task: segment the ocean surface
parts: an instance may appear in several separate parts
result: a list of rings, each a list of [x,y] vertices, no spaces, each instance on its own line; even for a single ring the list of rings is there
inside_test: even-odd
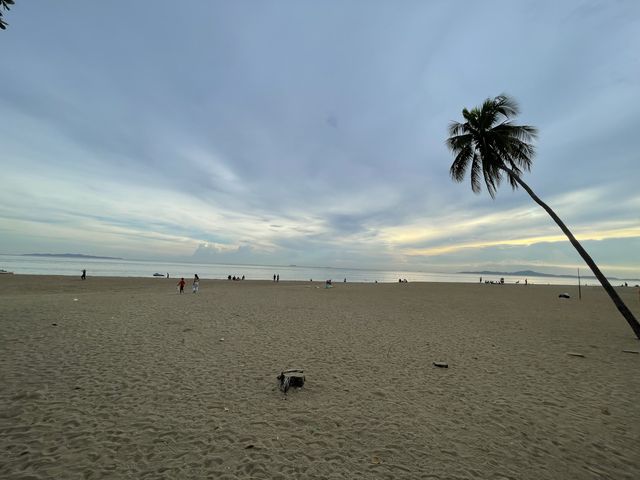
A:
[[[87,269],[87,276],[114,277],[152,277],[154,273],[169,274],[170,278],[180,277],[191,278],[196,273],[203,279],[226,279],[228,275],[241,277],[243,274],[247,280],[272,280],[274,274],[280,275],[280,281],[294,280],[299,281],[324,281],[328,279],[339,282],[345,279],[350,282],[398,282],[398,279],[406,279],[410,282],[436,282],[479,283],[479,275],[473,274],[424,272],[420,271],[359,269],[324,267],[244,265],[166,262],[154,261],[119,260],[78,258],[22,256],[18,255],[0,255],[0,268],[18,274],[80,276],[82,270]],[[572,278],[540,277],[527,277],[529,283],[559,285],[577,285],[577,279]],[[525,278],[518,276],[504,276],[505,283],[524,283]],[[593,285],[598,284],[595,279],[582,279],[582,285]],[[500,276],[483,276],[483,280],[498,281]],[[624,281],[616,280],[613,285],[619,284]]]

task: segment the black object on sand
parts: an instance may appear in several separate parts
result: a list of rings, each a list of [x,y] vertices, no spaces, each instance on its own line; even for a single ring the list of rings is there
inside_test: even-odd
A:
[[[562,293],[558,295],[558,298],[564,298],[568,299],[571,298],[569,294],[565,293]]]
[[[448,368],[448,364],[444,362],[433,362],[433,365],[440,368]]]
[[[292,387],[296,388],[300,388],[304,386],[305,381],[305,377],[303,374],[303,370],[299,369],[290,369],[281,372],[277,377],[279,384],[280,389],[285,393]]]

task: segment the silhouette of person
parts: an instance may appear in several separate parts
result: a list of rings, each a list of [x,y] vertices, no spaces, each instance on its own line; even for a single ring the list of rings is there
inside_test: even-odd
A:
[[[273,281],[276,282],[276,274],[274,274],[273,277]]]
[[[279,282],[279,273],[276,277],[276,281]]]
[[[82,271],[81,280],[86,280],[86,269],[83,269]]]

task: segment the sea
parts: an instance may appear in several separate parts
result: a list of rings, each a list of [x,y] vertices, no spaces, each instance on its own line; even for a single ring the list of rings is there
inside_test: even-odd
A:
[[[479,283],[480,274],[473,274],[400,270],[388,270],[330,267],[296,266],[219,264],[112,259],[13,255],[0,255],[0,269],[17,274],[80,276],[83,269],[87,270],[87,276],[106,277],[152,277],[156,272],[165,276],[191,278],[197,273],[201,279],[225,279],[229,276],[244,277],[248,280],[272,280],[274,275],[280,275],[280,281],[322,281],[326,280],[371,283],[375,282],[384,283],[396,282],[400,279],[410,282],[434,282]],[[568,285],[578,285],[578,279],[570,277],[542,277],[530,276],[526,278],[530,284]],[[524,283],[525,277],[503,275],[506,284]],[[483,281],[499,282],[500,275],[482,276]],[[595,285],[599,283],[594,279],[582,279],[582,285]],[[625,282],[624,280],[616,280],[611,283],[615,285]]]

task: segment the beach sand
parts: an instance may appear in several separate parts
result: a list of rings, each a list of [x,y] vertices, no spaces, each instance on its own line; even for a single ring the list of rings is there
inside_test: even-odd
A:
[[[326,290],[323,283],[200,280],[200,294],[176,294],[176,279],[88,278],[0,275],[0,479],[190,478],[239,479],[341,478],[348,479],[640,479],[640,355],[622,350],[640,351],[639,341],[600,287],[583,288],[583,300],[577,300],[577,288],[560,286],[411,283],[407,284],[342,284]],[[276,374],[289,367],[305,369],[306,386],[285,395],[277,389]],[[623,299],[640,319],[640,303],[637,288],[618,288]],[[448,369],[434,367],[433,361],[448,362]],[[571,300],[558,299],[561,292],[571,293]]]

